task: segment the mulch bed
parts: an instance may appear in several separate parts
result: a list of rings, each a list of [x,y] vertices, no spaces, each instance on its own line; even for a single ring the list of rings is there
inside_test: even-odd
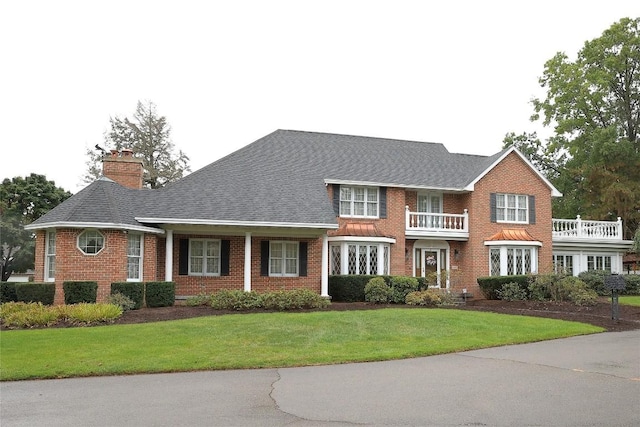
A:
[[[455,307],[456,309],[486,311],[507,314],[543,317],[587,323],[602,327],[608,331],[623,331],[640,329],[640,307],[619,305],[619,320],[612,320],[612,304],[603,297],[597,305],[590,307],[581,307],[568,303],[528,301],[518,301],[472,300],[463,305]],[[125,312],[114,324],[129,324],[172,320],[204,316],[230,314],[238,314],[265,311],[238,311],[216,310],[209,307],[200,306],[194,307],[179,304],[172,307],[148,308]],[[392,307],[388,305],[373,305],[365,303],[347,303],[333,302],[330,307],[323,310],[368,310]],[[405,307],[409,309],[429,309],[403,306],[391,306],[395,307]],[[298,310],[303,312],[318,310]]]

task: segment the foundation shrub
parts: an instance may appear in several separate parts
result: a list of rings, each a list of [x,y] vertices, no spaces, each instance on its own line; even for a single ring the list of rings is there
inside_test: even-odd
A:
[[[640,295],[640,275],[633,274],[633,275],[629,274],[624,276],[625,284],[625,290],[620,294],[629,295]]]
[[[404,304],[407,294],[418,290],[419,286],[417,279],[413,277],[405,276],[391,276],[390,280],[391,294],[389,298],[389,301],[396,304]]]
[[[111,322],[118,318],[122,315],[123,311],[121,307],[115,304],[103,303],[96,304],[94,303],[78,303],[78,304],[59,306],[59,319],[75,325],[86,325],[100,323],[106,323]]]
[[[331,303],[327,299],[323,298],[319,295],[309,290],[303,289],[297,289],[299,290],[283,291],[276,291],[264,293],[260,295],[262,307],[268,310],[280,310],[280,311],[296,309],[325,308]]]
[[[440,295],[440,293],[434,290],[424,290],[420,291],[416,291],[408,293],[406,297],[405,301],[407,305],[422,306],[439,306],[442,302]]]
[[[340,302],[352,302],[365,301],[365,296],[364,289],[369,280],[380,276],[362,275],[333,275],[329,277],[328,289],[333,301]]]
[[[145,285],[145,296],[146,306],[151,308],[156,307],[164,307],[173,306],[175,302],[175,282],[147,282]]]
[[[610,292],[605,289],[604,282],[604,278],[610,274],[609,272],[601,270],[593,270],[580,273],[578,276],[589,288],[595,291],[599,295],[604,296],[609,295]]]
[[[132,310],[135,308],[136,304],[132,299],[123,294],[119,292],[115,292],[110,295],[108,299],[108,303],[119,306],[123,312],[126,311]]]
[[[201,294],[194,296],[189,296],[185,301],[185,305],[190,307],[201,306],[211,305],[211,303],[212,295],[209,295],[205,293],[201,293]]]
[[[370,302],[376,304],[383,304],[389,302],[392,294],[392,290],[390,286],[386,282],[383,277],[374,277],[368,281],[364,289],[365,301]]]
[[[507,301],[520,301],[528,299],[528,294],[527,290],[522,288],[518,283],[512,282],[508,282],[510,283],[503,284],[500,290],[497,291],[498,298]]]
[[[239,311],[255,309],[261,307],[261,299],[259,294],[255,292],[246,292],[242,290],[222,290],[210,296],[209,304],[212,308],[222,310],[234,310]]]
[[[0,282],[0,304],[10,302],[17,302],[16,289],[16,282]]]
[[[65,304],[90,303],[96,303],[97,297],[97,292],[98,284],[94,281],[63,281],[64,300]]]
[[[499,299],[498,291],[500,291],[503,285],[509,283],[515,283],[528,292],[528,289],[531,277],[527,275],[513,275],[511,276],[498,276],[478,277],[477,282],[483,294],[486,299],[494,300]]]
[[[145,287],[144,283],[140,282],[112,282],[111,285],[111,295],[118,293],[123,295],[130,299],[134,302],[134,306],[131,310],[136,310],[142,308],[144,301],[144,291]]]
[[[55,283],[42,283],[31,282],[27,283],[17,283],[15,288],[16,290],[16,297],[17,301],[26,302],[39,302],[45,305],[51,305],[54,303],[55,293]]]

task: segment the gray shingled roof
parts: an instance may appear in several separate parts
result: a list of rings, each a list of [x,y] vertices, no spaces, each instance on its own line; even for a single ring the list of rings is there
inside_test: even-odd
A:
[[[169,218],[180,221],[194,220],[235,223],[240,222],[315,224],[337,224],[324,182],[366,182],[407,187],[462,190],[492,164],[503,152],[490,157],[449,153],[443,144],[354,136],[284,130],[278,130],[162,189],[156,190],[130,190],[104,182],[94,183],[40,219],[37,223],[54,222],[60,217],[70,221],[114,222],[117,218],[122,223],[137,223],[133,218]]]

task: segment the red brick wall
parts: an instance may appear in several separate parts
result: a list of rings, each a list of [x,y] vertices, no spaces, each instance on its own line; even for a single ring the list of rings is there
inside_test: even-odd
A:
[[[244,256],[245,236],[197,235],[183,235],[175,234],[173,250],[173,279],[176,284],[176,295],[181,296],[204,294],[210,294],[223,289],[229,289],[244,290]],[[321,289],[321,269],[322,239],[279,238],[252,236],[251,246],[251,286],[253,291],[263,292],[277,290],[288,290],[305,288],[320,293]],[[188,238],[202,238],[226,240],[230,240],[229,276],[197,276],[179,275],[179,240]],[[280,240],[304,242],[308,242],[307,265],[307,277],[275,277],[261,276],[261,244],[262,240]]]
[[[127,271],[127,234],[121,230],[100,230],[105,239],[104,247],[97,255],[85,255],[77,246],[77,238],[85,229],[56,229],[56,267],[55,282],[56,286],[55,303],[60,304],[64,303],[63,281],[96,281],[98,285],[97,302],[106,302],[110,294],[111,283],[126,281]],[[157,245],[157,239],[155,235],[144,235],[143,280],[148,281],[157,280],[156,266],[155,262]],[[35,281],[44,281],[45,231],[37,231],[36,236],[36,248]]]
[[[526,229],[533,238],[541,242],[542,246],[538,251],[538,268],[539,272],[550,271],[552,263],[552,237],[551,190],[540,178],[516,153],[511,153],[499,164],[475,184],[474,192],[471,194],[469,208],[469,241],[461,247],[460,268],[469,274],[473,281],[464,283],[466,288],[473,289],[475,296],[480,294],[475,278],[489,275],[489,248],[483,244],[490,237],[503,229]],[[491,223],[490,218],[490,193],[505,193],[531,195],[535,195],[536,219],[536,224]]]

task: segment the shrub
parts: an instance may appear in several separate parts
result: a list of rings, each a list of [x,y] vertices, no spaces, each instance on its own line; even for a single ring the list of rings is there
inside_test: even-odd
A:
[[[40,302],[36,302],[26,303],[20,302],[13,306],[7,307],[3,307],[2,312],[2,320],[4,325],[8,327],[29,328],[34,327],[49,326],[54,324],[58,321],[59,315],[57,311],[54,307],[45,306]]]
[[[119,293],[127,297],[132,300],[135,304],[132,309],[135,310],[139,309],[143,306],[144,298],[144,283],[140,282],[115,282],[111,284],[111,294]]]
[[[364,289],[365,301],[370,302],[375,304],[380,303],[387,303],[390,298],[392,293],[392,289],[390,288],[382,277],[374,277],[367,283]]]
[[[621,294],[630,295],[640,295],[640,275],[624,275],[625,285],[625,289]]]
[[[418,291],[418,283],[417,279],[413,277],[403,276],[392,276],[390,279],[391,294],[389,298],[390,302],[398,304],[404,304],[407,294],[414,291]]]
[[[175,302],[175,282],[147,282],[145,285],[145,298],[147,307],[164,307],[173,306]]]
[[[592,306],[596,304],[598,300],[598,296],[595,290],[589,289],[586,286],[583,288],[574,289],[569,296],[570,301],[579,306]]]
[[[283,291],[277,291],[265,293],[260,295],[263,308],[273,310],[307,309],[310,308],[326,308],[330,303],[328,300],[309,290],[303,289],[297,289],[299,290]]]
[[[118,318],[122,315],[123,311],[120,306],[113,304],[107,304],[101,303],[97,304],[83,303],[61,306],[59,309],[65,321],[75,324],[90,324],[108,322],[112,321]]]
[[[554,293],[555,283],[559,278],[559,276],[555,274],[542,274],[534,277],[533,280],[529,286],[529,290],[530,298],[533,300],[543,301],[552,299],[552,294]]]
[[[525,275],[514,275],[512,276],[500,276],[478,277],[477,282],[483,294],[486,299],[494,300],[499,299],[498,292],[502,287],[502,285],[509,283],[517,283],[522,288],[527,290],[532,277]]]
[[[421,291],[416,291],[408,293],[404,302],[408,305],[427,306],[439,306],[442,301],[440,297],[440,293],[434,290],[425,290]]]
[[[611,273],[601,270],[591,270],[580,273],[578,276],[589,288],[597,292],[597,294],[605,296],[611,293],[605,289],[604,282],[604,278]]]
[[[261,305],[261,297],[255,292],[246,292],[242,290],[222,290],[211,295],[209,304],[215,309],[237,310],[238,311],[259,308]]]
[[[212,295],[209,295],[204,293],[194,296],[187,297],[185,301],[185,305],[190,307],[210,305],[211,303]]]
[[[28,283],[16,283],[16,297],[17,301],[26,302],[39,302],[45,305],[52,305],[55,297],[55,283],[40,283],[30,282]]]
[[[528,294],[527,290],[523,289],[519,284],[514,282],[510,282],[502,285],[501,289],[497,291],[498,298],[507,301],[520,301],[528,299]]]
[[[108,299],[109,304],[117,305],[121,308],[123,312],[126,311],[132,310],[135,308],[136,304],[132,299],[121,293],[115,292],[110,295]]]
[[[350,302],[365,301],[365,296],[364,289],[369,280],[380,276],[362,275],[333,275],[329,277],[328,289],[333,301],[342,302]]]
[[[65,304],[90,303],[95,303],[97,299],[97,290],[98,284],[94,281],[63,281],[64,300]]]
[[[16,282],[0,282],[0,304],[10,302],[17,302],[16,289]]]

